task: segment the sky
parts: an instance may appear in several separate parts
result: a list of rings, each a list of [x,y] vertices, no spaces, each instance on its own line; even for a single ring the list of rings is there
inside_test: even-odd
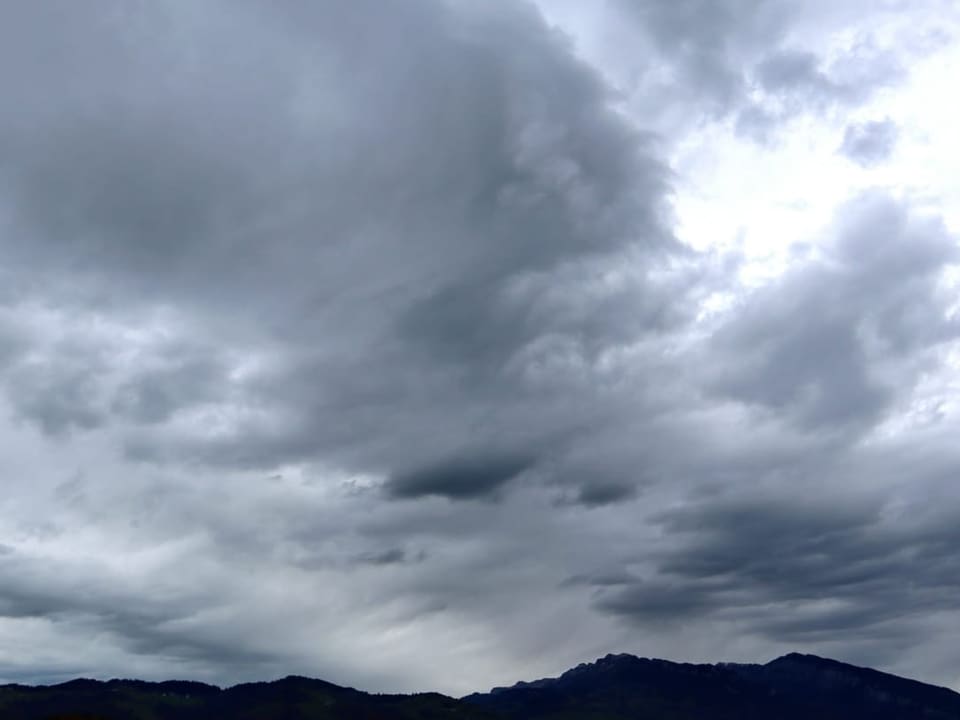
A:
[[[613,651],[690,662],[763,662],[791,650],[815,653],[960,689],[960,301],[960,110],[953,87],[960,72],[960,5],[948,0],[290,0],[42,0],[0,6],[0,682],[50,683],[77,676],[199,679],[224,685],[297,673],[375,691],[437,690],[456,695],[552,674]]]

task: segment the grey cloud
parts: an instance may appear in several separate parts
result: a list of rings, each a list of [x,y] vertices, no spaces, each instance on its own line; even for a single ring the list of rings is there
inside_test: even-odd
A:
[[[391,548],[386,550],[375,552],[364,553],[358,556],[358,561],[363,564],[378,566],[383,566],[422,562],[427,559],[427,554],[423,550],[412,554],[403,548]]]
[[[390,9],[363,3],[291,4],[281,10],[246,2],[211,25],[212,8],[190,11],[165,3],[106,15],[69,13],[51,32],[65,50],[42,61],[17,38],[40,34],[50,11],[23,9],[6,24],[8,61],[30,61],[51,87],[48,100],[38,101],[32,85],[13,83],[19,112],[5,122],[7,204],[23,240],[0,247],[8,263],[43,278],[47,288],[66,283],[76,303],[94,313],[122,306],[133,324],[161,305],[171,309],[173,338],[188,348],[197,334],[229,356],[262,355],[265,360],[240,377],[215,359],[142,357],[143,372],[119,377],[103,412],[140,425],[126,429],[128,457],[158,462],[188,460],[236,468],[324,459],[360,471],[396,472],[429,464],[473,440],[497,445],[504,434],[542,443],[568,431],[572,419],[558,415],[538,426],[553,399],[531,385],[533,367],[572,355],[586,372],[607,349],[682,326],[689,312],[673,287],[659,287],[648,276],[686,253],[670,235],[667,210],[668,174],[649,141],[610,110],[604,85],[525,5],[501,2],[483,8],[421,1]],[[202,405],[228,425],[210,438],[176,410]],[[629,259],[634,273],[611,290],[598,280]],[[96,102],[85,103],[62,84],[68,67],[72,86]],[[596,402],[583,382],[583,405]],[[349,83],[338,69],[352,67]],[[423,436],[438,447],[421,449]]]
[[[25,128],[11,119],[9,175],[19,213],[33,241],[19,252],[66,254],[73,271],[119,271],[166,294],[230,293],[229,300],[270,288],[286,303],[325,300],[346,290],[325,264],[346,254],[360,260],[383,252],[400,264],[389,275],[366,279],[369,293],[390,291],[398,271],[417,284],[415,298],[445,289],[436,272],[469,273],[485,286],[511,274],[554,265],[558,259],[618,248],[627,225],[636,232],[639,206],[627,202],[629,190],[660,189],[659,166],[636,152],[622,152],[637,139],[605,109],[603,87],[543,32],[528,12],[500,2],[496,10],[462,14],[463,38],[452,35],[432,3],[416,2],[393,14],[393,22],[369,22],[371,6],[335,2],[319,12],[294,3],[282,12],[268,12],[253,2],[231,15],[231,26],[244,40],[209,33],[202,16],[173,12],[170,5],[139,9],[130,22],[157,25],[129,63],[130,48],[95,19],[71,18],[78,27],[56,26],[64,45],[76,54],[52,61],[51,75],[71,64],[75,83],[103,101],[88,117],[66,91]],[[361,56],[351,84],[330,72],[357,53],[351,33],[364,33],[387,64]],[[308,26],[328,41],[307,57],[313,77],[304,77],[292,50],[317,47],[303,31]],[[7,33],[36,34],[42,12],[25,10]],[[145,92],[134,84],[160,68],[169,80]],[[32,134],[45,152],[39,157],[12,149]],[[333,117],[315,105],[334,92],[341,107]],[[416,44],[398,42],[401,27],[417,35]],[[514,35],[523,33],[532,43],[521,54]],[[572,218],[590,212],[603,228]],[[270,51],[262,68],[251,48]],[[562,84],[542,82],[556,72],[564,77]],[[353,31],[332,33],[330,20]],[[349,237],[356,244],[350,250],[335,243]],[[391,124],[370,123],[369,118],[387,116]],[[173,37],[169,26],[176,22],[183,36]],[[11,41],[7,53],[26,50]],[[425,127],[427,116],[443,124]]]
[[[8,384],[7,393],[15,410],[20,417],[36,422],[46,432],[52,435],[61,435],[72,430],[91,430],[104,424],[108,418],[98,377],[98,363],[76,362],[69,359],[55,359],[51,361],[25,361],[10,369],[5,378]]]
[[[138,369],[117,388],[112,403],[113,411],[138,423],[149,424],[163,423],[177,411],[187,407],[220,400],[226,393],[226,383],[223,376],[227,371],[215,358],[216,353],[212,352],[206,357],[189,358],[187,352],[177,351],[172,363],[151,369]]]
[[[893,152],[898,139],[899,131],[897,126],[890,118],[882,120],[848,125],[839,151],[854,162],[864,167],[869,167],[880,163],[888,159]]]
[[[527,456],[512,454],[479,453],[471,456],[463,456],[399,474],[388,481],[387,492],[393,498],[414,498],[433,495],[455,500],[474,499],[493,495],[509,482],[534,465],[534,459]]]
[[[134,653],[176,653],[187,661],[219,659],[237,653],[237,664],[256,663],[262,666],[269,656],[252,649],[248,652],[234,642],[224,643],[216,639],[212,632],[209,636],[178,630],[177,626],[206,604],[202,596],[163,597],[162,588],[153,588],[155,597],[126,581],[118,587],[118,578],[90,562],[79,575],[76,567],[60,567],[60,572],[38,573],[39,564],[29,557],[11,553],[4,557],[0,570],[4,580],[0,600],[0,615],[9,619],[38,618],[60,625],[70,625],[112,635]]]
[[[24,350],[31,345],[31,337],[27,329],[23,327],[23,321],[14,313],[6,310],[0,317],[0,370],[4,371],[20,357]]]
[[[609,574],[579,575],[575,575],[565,579],[561,584],[563,586],[581,586],[606,587],[627,585],[632,583],[637,579],[632,575],[625,572],[614,572]]]
[[[127,552],[146,552],[139,557],[154,567],[117,568],[112,555],[72,557],[38,556],[16,548],[0,557],[0,612],[12,622],[40,618],[57,633],[53,654],[60,658],[76,637],[87,648],[92,636],[111,649],[107,655],[84,652],[85,674],[100,677],[132,667],[161,679],[179,671],[221,682],[275,675],[294,664],[300,670],[335,678],[342,669],[343,657],[319,671],[314,661],[295,660],[296,633],[277,643],[286,626],[277,619],[287,613],[303,612],[296,631],[317,620],[315,599],[299,612],[290,604],[290,589],[308,580],[318,598],[330,573],[364,564],[420,563],[423,552],[370,550],[358,553],[362,542],[344,543],[356,524],[357,515],[341,516],[311,501],[317,494],[307,487],[240,487],[235,481],[229,491],[210,482],[145,481],[134,474],[118,486],[94,477],[88,482],[84,495],[64,506],[48,504],[47,512],[70,514],[72,527],[110,528],[125,539]],[[327,564],[300,563],[304,550],[327,553]],[[268,610],[275,583],[287,599]],[[261,569],[271,566],[278,572],[269,579]],[[389,604],[374,600],[379,613]],[[238,622],[246,628],[244,634],[235,632]],[[43,648],[33,651],[42,658]]]
[[[98,429],[117,419],[148,425],[162,423],[181,410],[222,401],[232,389],[228,376],[230,369],[215,349],[194,344],[155,342],[132,350],[109,330],[90,331],[83,313],[66,313],[51,327],[44,327],[44,315],[32,309],[16,307],[12,312],[20,311],[24,326],[36,320],[37,328],[21,334],[16,345],[11,347],[4,373],[6,395],[15,413],[22,419],[35,423],[47,434],[62,437],[70,432]],[[122,354],[132,355],[136,362],[120,362]]]
[[[376,565],[387,565],[401,563],[406,560],[406,552],[400,548],[394,548],[378,553],[373,553],[361,555],[360,560],[365,563]]]
[[[623,78],[622,82],[653,125],[671,134],[677,125],[732,118],[738,133],[764,143],[771,140],[785,123],[804,114],[821,114],[862,104],[882,88],[902,81],[913,49],[879,44],[872,31],[862,29],[863,19],[883,15],[895,18],[905,10],[891,4],[847,3],[841,10],[830,3],[791,3],[780,0],[685,0],[677,2],[654,0],[619,0],[615,4],[631,33],[618,26],[615,31],[633,46],[629,53],[610,51],[602,56]],[[853,39],[842,52],[829,54],[811,49],[832,32],[846,33]],[[684,119],[677,110],[680,105],[688,112]]]
[[[671,622],[703,615],[721,602],[704,587],[696,583],[647,582],[635,580],[625,588],[603,596],[595,602],[595,606],[598,610],[631,619],[642,623],[655,622]]]
[[[864,100],[878,88],[892,84],[902,79],[904,72],[892,55],[866,49],[855,49],[851,55],[827,68],[822,67],[822,60],[810,51],[794,49],[781,49],[771,53],[758,64],[755,71],[757,84],[767,92],[778,95],[806,95],[808,100],[814,107],[818,104],[854,105]]]
[[[927,353],[957,334],[957,323],[948,315],[949,299],[939,288],[940,273],[958,259],[955,243],[939,221],[910,217],[906,209],[891,198],[875,193],[861,197],[841,211],[836,240],[823,257],[793,268],[772,284],[747,298],[731,320],[719,328],[711,343],[715,358],[715,388],[746,402],[788,413],[803,426],[824,428],[868,426],[882,417],[897,397],[909,392],[920,373],[932,360]],[[894,363],[900,371],[890,375],[880,372],[880,364]]]
[[[783,90],[789,90],[806,86],[830,86],[826,78],[818,69],[819,59],[813,52],[795,50],[793,51],[778,51],[760,63],[757,69],[757,78],[760,85],[764,90],[776,92]]]
[[[711,615],[734,619],[746,630],[784,643],[830,641],[840,636],[883,639],[891,632],[890,623],[914,622],[929,612],[956,608],[956,559],[946,550],[958,540],[953,520],[948,515],[922,526],[908,520],[892,523],[884,517],[883,506],[872,500],[849,502],[816,498],[767,498],[692,506],[663,516],[661,522],[674,541],[674,548],[666,550],[657,562],[658,575],[649,582],[637,582],[601,595],[596,607],[643,624],[663,616],[680,619]]]
[[[735,126],[739,133],[761,142],[770,140],[777,129],[787,121],[806,112],[825,113],[836,107],[844,108],[855,107],[865,102],[877,91],[884,87],[894,85],[903,80],[907,74],[893,51],[877,51],[871,48],[856,48],[841,60],[825,67],[823,59],[811,51],[795,49],[781,49],[771,52],[757,64],[753,74],[753,81],[768,97],[760,102],[747,101],[736,115]]]
[[[732,2],[710,2],[706,0],[684,0],[680,2],[660,2],[656,0],[622,0],[618,4],[627,16],[637,24],[637,29],[646,36],[663,59],[672,66],[678,76],[677,88],[688,94],[710,115],[725,115],[742,102],[748,83],[743,71],[743,63],[757,45],[773,42],[784,31],[787,6],[783,3],[767,0],[736,0]]]
[[[637,493],[637,488],[631,484],[611,482],[588,482],[580,487],[575,497],[577,503],[590,507],[596,507],[620,502],[634,498]]]

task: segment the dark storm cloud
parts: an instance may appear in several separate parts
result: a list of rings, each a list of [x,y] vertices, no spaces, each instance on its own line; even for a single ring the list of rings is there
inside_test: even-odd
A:
[[[461,457],[402,473],[390,479],[387,486],[388,495],[397,498],[414,498],[433,495],[456,500],[472,499],[493,495],[506,484],[534,465],[534,459],[523,455],[507,454],[477,454]]]
[[[575,501],[586,506],[591,507],[606,505],[631,499],[637,495],[637,488],[628,484],[619,484],[615,482],[598,482],[592,483],[588,482],[579,488],[575,497]]]
[[[879,192],[868,192],[839,209],[830,242],[796,260],[782,276],[742,297],[731,311],[718,317],[695,372],[706,374],[706,387],[738,402],[754,421],[754,433],[770,422],[778,430],[721,448],[744,429],[738,416],[727,439],[717,426],[704,435],[674,435],[670,460],[658,470],[679,484],[691,472],[694,490],[678,508],[652,520],[662,530],[644,550],[623,551],[622,571],[580,578],[593,589],[594,608],[649,632],[723,623],[778,647],[817,647],[854,659],[890,662],[935,643],[937,629],[923,625],[924,617],[956,613],[956,533],[951,490],[943,484],[952,464],[936,436],[905,455],[902,447],[883,454],[878,426],[903,408],[920,382],[938,371],[959,329],[945,275],[959,259],[956,242],[939,219],[917,213],[906,203]],[[720,443],[704,451],[703,442]]]
[[[910,621],[926,613],[955,608],[958,563],[954,550],[959,539],[954,512],[914,508],[918,516],[891,520],[879,502],[818,498],[783,497],[748,498],[697,505],[668,513],[660,519],[672,542],[657,562],[657,575],[601,594],[596,607],[638,622],[716,615],[737,621],[744,629],[784,643],[830,641],[847,636],[884,638],[890,631],[889,623]]]
[[[210,24],[211,11],[161,4],[129,10],[109,2],[105,16],[65,9],[47,39],[62,50],[46,56],[21,39],[45,33],[53,10],[24,8],[5,23],[7,63],[31,66],[37,83],[11,83],[18,111],[4,121],[6,203],[19,231],[1,250],[12,266],[26,268],[97,313],[123,303],[133,322],[160,302],[172,308],[173,332],[203,333],[234,357],[254,353],[266,358],[250,373],[196,358],[168,358],[155,369],[119,377],[96,409],[81,396],[84,385],[68,372],[24,385],[26,414],[49,428],[94,426],[112,411],[140,425],[126,439],[130,457],[261,467],[322,457],[362,471],[388,472],[438,462],[469,440],[500,444],[499,434],[550,437],[571,421],[538,409],[552,401],[531,387],[531,371],[569,355],[586,369],[607,349],[679,325],[687,314],[671,289],[643,277],[683,254],[666,226],[666,171],[645,139],[608,108],[604,85],[522,4],[502,2],[484,8],[419,1],[396,7],[362,3],[288,4],[281,10],[247,2]],[[182,424],[197,406],[222,418],[245,415],[211,439]],[[633,274],[612,284],[603,279],[629,258]],[[30,404],[53,399],[66,407],[43,412]]]
[[[897,142],[899,131],[897,125],[890,119],[848,125],[845,132],[840,152],[856,163],[864,167],[869,167],[880,163],[889,158],[893,151]]]
[[[355,643],[380,644],[390,623],[427,622],[453,602],[477,619],[504,603],[476,584],[484,573],[502,576],[500,587],[531,585],[527,571],[506,561],[521,554],[518,540],[465,559],[469,538],[437,547],[438,524],[475,536],[498,523],[507,537],[524,512],[461,501],[423,521],[434,544],[412,544],[425,495],[461,500],[505,495],[545,446],[559,446],[590,418],[609,415],[591,380],[611,349],[682,327],[689,313],[670,282],[649,277],[691,257],[671,237],[667,199],[669,172],[647,138],[609,107],[606,87],[530,9],[521,3],[404,2],[130,4],[105,0],[94,7],[60,3],[6,8],[0,27],[0,79],[11,111],[0,118],[1,263],[18,282],[3,289],[4,308],[36,330],[12,337],[3,394],[20,416],[62,437],[62,464],[91,465],[90,488],[54,502],[57,512],[17,521],[19,537],[116,559],[125,569],[65,583],[66,572],[38,557],[24,560],[38,580],[6,583],[9,613],[50,620],[58,630],[111,638],[114,660],[182,658],[232,680],[272,653],[313,658],[304,672],[369,678],[392,661]],[[384,489],[358,493],[341,518],[323,510],[337,499],[331,472],[387,479]],[[322,491],[284,506],[285,465],[302,465]],[[395,518],[395,531],[382,538],[357,537],[357,520],[375,511]],[[121,582],[136,572],[141,550],[162,565],[163,584]],[[137,484],[137,479],[165,472],[189,475],[189,492],[172,480]],[[311,626],[330,646],[294,649]],[[393,676],[409,684],[421,668],[394,662]],[[453,647],[471,630],[445,626]],[[89,527],[88,547],[64,534]],[[252,487],[237,479],[252,468],[262,475]],[[155,600],[144,612],[131,612],[141,595]],[[118,444],[128,452],[115,468],[111,450]],[[318,651],[337,661],[317,664]]]
[[[423,301],[445,291],[471,306],[488,303],[482,292],[497,292],[505,276],[554,267],[560,261],[618,249],[629,232],[649,246],[670,247],[649,205],[631,203],[627,191],[660,192],[662,169],[641,152],[623,150],[641,140],[604,108],[604,90],[589,71],[572,60],[525,9],[498,2],[495,10],[468,12],[417,1],[398,11],[361,3],[331,3],[321,11],[296,2],[277,13],[250,2],[228,19],[242,39],[210,31],[203,13],[175,13],[166,4],[129,13],[128,38],[111,33],[118,18],[67,17],[52,26],[63,51],[34,68],[50,83],[49,100],[35,108],[25,100],[18,115],[8,120],[8,176],[19,216],[32,243],[20,252],[65,254],[72,271],[110,271],[118,281],[131,274],[139,283],[186,296],[228,294],[230,301],[270,288],[284,303],[329,301],[347,290],[323,263],[330,260],[395,261],[390,275],[367,279],[359,292],[390,292],[398,272],[424,283],[403,300]],[[5,26],[10,37],[39,35],[50,11],[23,9]],[[69,68],[71,85],[91,95],[89,106],[62,88]],[[347,60],[358,62],[349,81],[331,70]],[[4,44],[11,61],[32,51],[13,41]],[[164,80],[145,91],[135,83],[156,73]],[[370,55],[358,54],[354,33],[364,33]],[[157,26],[152,35],[140,37],[141,23]],[[349,252],[337,244],[348,239],[356,245]],[[17,122],[32,109],[31,122]]]
[[[366,553],[359,556],[358,559],[361,563],[373,565],[388,565],[401,564],[409,560],[407,552],[401,548],[392,548],[381,552]]]
[[[712,341],[717,389],[745,402],[777,411],[810,428],[860,427],[873,425],[901,395],[909,393],[922,371],[931,366],[930,350],[956,336],[960,328],[949,312],[949,295],[938,286],[941,273],[958,259],[956,244],[939,220],[911,217],[906,207],[881,193],[868,193],[841,210],[836,237],[821,256],[798,264],[773,283],[746,297],[728,323],[720,327]]]
[[[595,606],[601,611],[628,618],[641,624],[671,622],[679,619],[703,616],[719,604],[725,604],[724,600],[719,600],[701,584],[690,582],[653,582],[633,581],[625,588],[605,595],[596,601]],[[726,599],[730,602],[735,599]]]

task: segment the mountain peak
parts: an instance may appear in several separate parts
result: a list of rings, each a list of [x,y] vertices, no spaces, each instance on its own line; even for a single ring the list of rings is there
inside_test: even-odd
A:
[[[845,665],[847,664],[815,655],[796,652],[791,652],[774,659],[767,663],[768,666],[786,663],[798,663],[824,665],[824,664]]]
[[[485,695],[468,696],[465,700],[510,720],[569,717],[594,717],[606,720],[625,720],[636,717],[661,718],[700,718],[712,720],[765,720],[774,717],[784,720],[806,720],[812,716],[822,720],[909,720],[922,717],[926,720],[960,720],[960,695],[947,690],[814,655],[790,653],[764,664],[687,664],[614,653],[580,665],[555,678],[523,683]]]

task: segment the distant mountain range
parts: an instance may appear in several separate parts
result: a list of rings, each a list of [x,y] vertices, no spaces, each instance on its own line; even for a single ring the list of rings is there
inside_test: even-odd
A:
[[[195,682],[173,681],[154,683],[135,680],[98,681],[82,679],[51,686],[0,685],[0,718],[6,720],[444,720],[960,720],[960,694],[946,689],[810,655],[790,654],[764,664],[682,664],[627,655],[611,655],[572,669],[557,678],[543,679],[455,699],[435,693],[407,695],[375,695],[305,677],[289,677],[272,682],[242,684],[226,689]]]

